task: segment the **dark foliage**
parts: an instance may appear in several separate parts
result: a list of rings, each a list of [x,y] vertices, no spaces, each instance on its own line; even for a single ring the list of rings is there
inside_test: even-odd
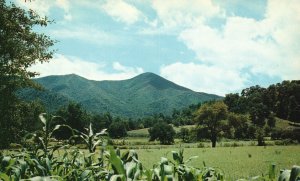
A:
[[[161,144],[173,144],[174,142],[175,131],[172,126],[168,124],[165,122],[160,122],[156,124],[147,131],[149,131],[150,139],[149,139],[150,141],[159,140]]]
[[[33,28],[37,26],[46,26],[49,22],[46,17],[44,18],[39,17],[34,11],[26,11],[12,4],[7,3],[3,0],[0,0],[0,78],[0,125],[1,129],[0,136],[0,148],[6,148],[10,142],[19,142],[20,138],[20,133],[22,129],[22,120],[25,115],[24,110],[26,106],[19,101],[15,92],[21,88],[30,87],[39,87],[34,83],[30,79],[38,74],[28,70],[29,67],[39,62],[45,62],[52,58],[53,52],[49,49],[54,43],[48,36],[34,32]]]
[[[116,119],[118,120],[113,121],[109,127],[108,130],[109,136],[113,138],[121,138],[127,136],[126,122],[125,124],[125,122],[120,120],[121,119]]]

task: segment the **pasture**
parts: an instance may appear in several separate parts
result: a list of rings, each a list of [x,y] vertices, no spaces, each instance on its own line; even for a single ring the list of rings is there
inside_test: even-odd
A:
[[[276,173],[279,174],[280,169],[290,169],[294,165],[300,165],[300,148],[299,144],[294,146],[269,146],[263,147],[253,146],[231,147],[202,148],[184,148],[184,160],[186,160],[192,156],[198,156],[198,158],[191,160],[188,164],[195,167],[202,168],[204,163],[210,167],[219,168],[224,171],[226,180],[235,180],[239,178],[248,178],[252,176],[263,175],[268,174],[270,164],[276,164]],[[166,157],[172,160],[172,156],[171,151],[179,149],[169,148],[158,148],[156,149],[138,149],[136,150],[139,156],[139,160],[142,162],[145,167],[149,169],[153,165],[159,161],[161,157]]]

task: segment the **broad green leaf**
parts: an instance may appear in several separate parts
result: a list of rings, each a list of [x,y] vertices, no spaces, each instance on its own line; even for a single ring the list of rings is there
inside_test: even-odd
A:
[[[282,170],[280,175],[278,179],[278,181],[288,181],[290,178],[291,170]]]
[[[186,164],[190,162],[191,160],[196,159],[200,156],[193,156],[188,159],[189,160],[184,161],[184,164]]]
[[[97,137],[99,137],[97,136],[108,134],[106,133],[107,129],[102,129],[102,130],[94,135]]]
[[[9,181],[10,180],[9,176],[4,173],[0,173],[0,179],[3,179],[5,181]]]
[[[164,157],[161,157],[160,165],[161,164],[168,164],[168,159]]]
[[[129,162],[127,163],[126,163],[125,167],[126,171],[126,175],[128,179],[129,178],[133,179],[134,177],[135,172],[137,169],[137,164],[133,162]]]
[[[126,150],[126,151],[122,153],[121,158],[124,162],[125,161],[128,159],[129,154],[129,150]]]
[[[91,172],[91,170],[86,170],[83,172],[82,173],[80,176],[80,180],[88,180],[89,179],[89,175]]]
[[[98,140],[94,143],[93,144],[92,150],[93,149],[94,150],[102,141],[103,140],[98,139],[100,140]]]
[[[181,164],[182,162],[182,158],[180,158],[179,153],[176,151],[172,151],[173,160],[176,161],[177,164]]]
[[[109,160],[112,166],[116,172],[116,174],[126,175],[124,174],[126,174],[123,164],[121,160],[117,155],[113,148],[110,148],[110,156]]]
[[[33,177],[29,179],[23,179],[20,181],[56,181],[61,180],[61,178],[57,176],[51,176],[47,177],[35,176],[37,177]]]
[[[300,180],[300,166],[295,166],[297,165],[293,166],[291,172],[290,177],[290,181],[295,181],[298,180],[296,181]]]
[[[110,179],[110,181],[125,181],[126,179],[124,175],[113,175]]]
[[[169,165],[164,165],[164,174],[167,175],[172,175],[173,173],[173,166]]]
[[[145,172],[147,179],[147,181],[151,181],[152,180],[153,170],[147,169]]]
[[[1,163],[1,167],[0,168],[1,168],[3,169],[4,167],[4,172],[8,172],[12,167],[16,161],[16,160],[10,157],[11,156],[6,156],[2,159]]]

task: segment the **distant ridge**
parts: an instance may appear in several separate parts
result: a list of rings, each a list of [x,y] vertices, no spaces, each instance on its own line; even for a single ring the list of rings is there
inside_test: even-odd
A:
[[[38,91],[30,89],[26,89],[21,92],[20,96],[22,99],[29,100],[40,99],[46,106],[49,111],[54,111],[63,106],[67,105],[70,101],[79,103],[88,111],[95,113],[99,113],[110,112],[114,115],[129,117],[141,117],[158,113],[170,114],[174,108],[178,109],[202,102],[217,99],[221,99],[222,97],[212,94],[196,92],[184,87],[178,85],[153,73],[147,72],[127,80],[107,81],[96,81],[86,79],[75,74],[63,75],[56,75],[35,79],[34,80],[46,89],[43,91]]]

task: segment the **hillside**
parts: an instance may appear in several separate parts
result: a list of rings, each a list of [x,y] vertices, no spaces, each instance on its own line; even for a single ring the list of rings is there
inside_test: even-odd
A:
[[[112,81],[97,81],[89,80],[74,74],[59,76],[51,76],[35,79],[35,81],[42,85],[46,89],[43,91],[39,91],[28,89],[21,93],[20,97],[27,100],[40,99],[46,106],[49,111],[54,111],[58,108],[65,105],[70,101],[79,103],[86,109],[91,112],[97,113],[110,112],[114,115],[117,115],[129,117],[139,117],[161,112],[169,115],[174,108],[179,109],[192,104],[196,104],[200,102],[216,99],[220,99],[222,97],[216,95],[198,92],[193,91],[184,87],[180,86],[157,75],[152,73],[144,73],[128,80]]]

